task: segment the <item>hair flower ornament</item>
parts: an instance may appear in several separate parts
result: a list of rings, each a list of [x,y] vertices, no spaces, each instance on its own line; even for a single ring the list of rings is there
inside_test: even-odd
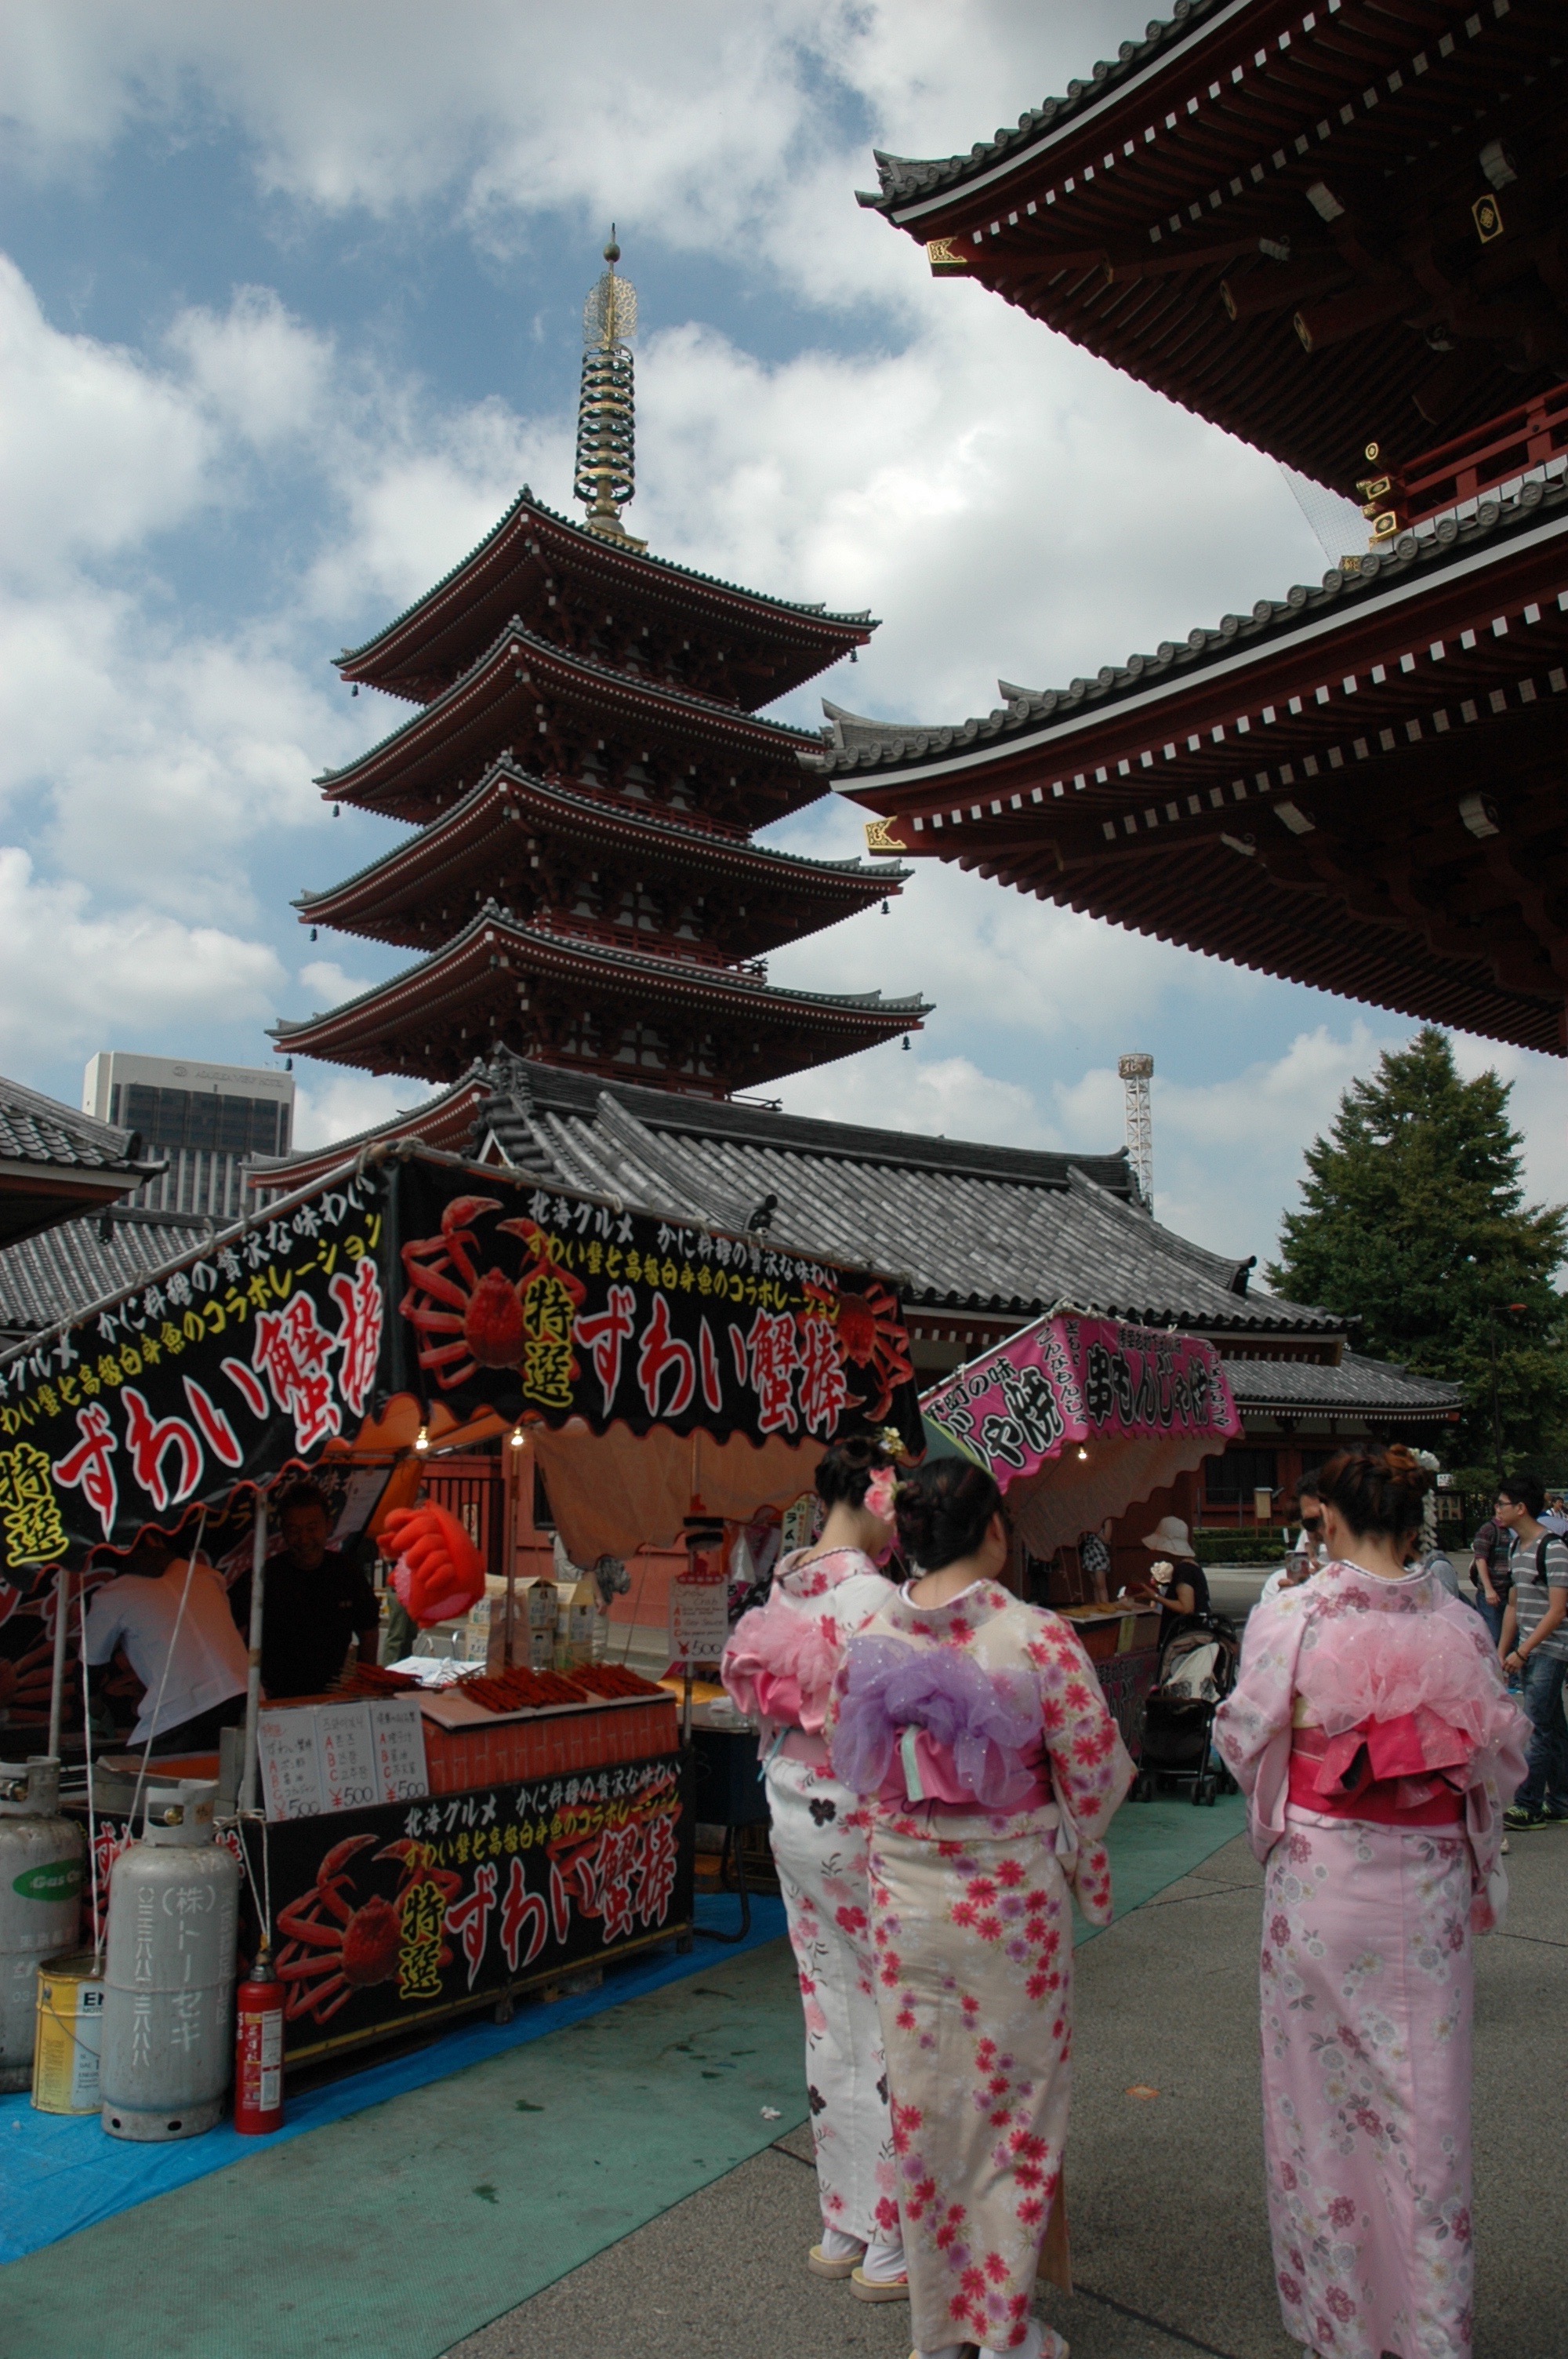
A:
[[[898,1486],[895,1469],[890,1466],[875,1470],[869,1481],[863,1503],[866,1510],[882,1521],[890,1523],[893,1520]]]

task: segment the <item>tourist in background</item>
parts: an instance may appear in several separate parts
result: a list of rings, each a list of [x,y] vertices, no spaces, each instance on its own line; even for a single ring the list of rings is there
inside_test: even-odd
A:
[[[1563,1712],[1564,1678],[1568,1662],[1568,1545],[1542,1521],[1543,1487],[1536,1475],[1522,1473],[1499,1485],[1495,1510],[1497,1520],[1516,1540],[1511,1586],[1498,1646],[1505,1671],[1519,1677],[1524,1707],[1531,1724],[1527,1773],[1505,1815],[1509,1828],[1530,1831],[1568,1819],[1568,1729]]]
[[[1200,1625],[1209,1614],[1211,1602],[1206,1575],[1195,1558],[1188,1526],[1178,1517],[1167,1514],[1140,1543],[1155,1560],[1148,1571],[1134,1576],[1122,1592],[1124,1595],[1159,1604],[1162,1615],[1157,1642],[1161,1648],[1189,1629]]]
[[[1110,1921],[1110,1879],[1102,1837],[1134,1774],[1080,1640],[1058,1616],[1019,1601],[1001,1582],[1010,1547],[999,1490],[988,1473],[963,1460],[936,1459],[901,1481],[895,1500],[900,1544],[917,1573],[849,1645],[829,1718],[836,1770],[870,1802],[872,1933],[891,2094],[914,2330],[920,2359],[956,2359],[965,2345],[1023,2359],[1060,2359],[1065,2345],[1030,2314],[1042,2251],[1065,2282],[1065,2223],[1058,2207],[1069,2102],[1073,1888],[1092,1924]]]
[[[1298,1586],[1316,1571],[1325,1558],[1323,1540],[1323,1516],[1317,1475],[1309,1473],[1300,1479],[1297,1502],[1299,1527],[1295,1540],[1288,1549],[1285,1564],[1270,1575],[1260,1593],[1260,1603],[1273,1597],[1281,1588]]]
[[[1319,1476],[1330,1561],[1313,1581],[1257,1607],[1248,1621],[1239,1681],[1217,1715],[1216,1742],[1248,1798],[1252,1848],[1267,1867],[1260,1962],[1264,2132],[1276,2278],[1286,2332],[1324,2359],[1469,2359],[1473,2295],[1470,2150],[1472,1933],[1491,1929],[1506,1897],[1499,1804],[1522,1770],[1523,1718],[1507,1694],[1486,1631],[1422,1570],[1407,1570],[1428,1477],[1409,1451],[1399,1447],[1346,1450]]]
[[[1476,1604],[1495,1643],[1499,1645],[1511,1577],[1509,1567],[1511,1546],[1509,1536],[1494,1516],[1482,1522],[1472,1541],[1473,1571],[1476,1592]]]
[[[906,2292],[885,2074],[868,1923],[867,1819],[858,1799],[834,1775],[823,1730],[829,1692],[849,1636],[897,1593],[878,1567],[892,1550],[894,1462],[885,1447],[854,1437],[828,1449],[818,1465],[815,1485],[827,1515],[820,1538],[778,1562],[766,1603],[743,1614],[730,1635],[722,1666],[723,1683],[735,1702],[760,1721],[774,1858],[802,1993],[806,2029],[806,2072],[824,2231],[806,2263],[815,2275],[849,2279],[860,2299],[904,2299]]]

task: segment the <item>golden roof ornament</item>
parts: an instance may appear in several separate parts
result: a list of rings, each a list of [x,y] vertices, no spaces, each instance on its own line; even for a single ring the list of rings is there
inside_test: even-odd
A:
[[[637,297],[631,282],[616,274],[621,253],[613,227],[603,255],[608,267],[589,291],[584,306],[584,352],[574,484],[575,496],[587,506],[586,529],[636,551],[647,546],[629,534],[622,522],[622,511],[635,491],[633,361],[628,345],[637,330]]]

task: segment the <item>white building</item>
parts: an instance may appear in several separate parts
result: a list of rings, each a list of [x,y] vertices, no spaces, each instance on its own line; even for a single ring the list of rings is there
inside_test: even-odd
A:
[[[83,1073],[82,1112],[140,1135],[146,1149],[168,1157],[169,1169],[124,1201],[151,1209],[226,1216],[243,1210],[243,1161],[250,1155],[283,1155],[292,1144],[295,1087],[292,1074],[270,1069],[242,1068],[104,1050],[90,1060]]]

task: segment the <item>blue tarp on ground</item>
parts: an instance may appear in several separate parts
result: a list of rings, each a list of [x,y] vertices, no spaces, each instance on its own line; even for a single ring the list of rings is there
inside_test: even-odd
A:
[[[760,1896],[752,1900],[752,1930],[744,1941],[721,1948],[699,1940],[693,1952],[678,1956],[672,1949],[607,1973],[601,1988],[546,2005],[523,2003],[511,2023],[498,2026],[487,2014],[464,2023],[429,2044],[288,2099],[285,2127],[267,2137],[240,2136],[227,2122],[196,2138],[157,2145],[129,2143],[107,2136],[96,2116],[67,2117],[36,2112],[27,2096],[0,2097],[0,2261],[7,2262],[247,2158],[482,2061],[781,1937],[785,1929],[783,1903]],[[734,1897],[697,1897],[697,1922],[717,1930],[730,1930],[737,1921]]]

